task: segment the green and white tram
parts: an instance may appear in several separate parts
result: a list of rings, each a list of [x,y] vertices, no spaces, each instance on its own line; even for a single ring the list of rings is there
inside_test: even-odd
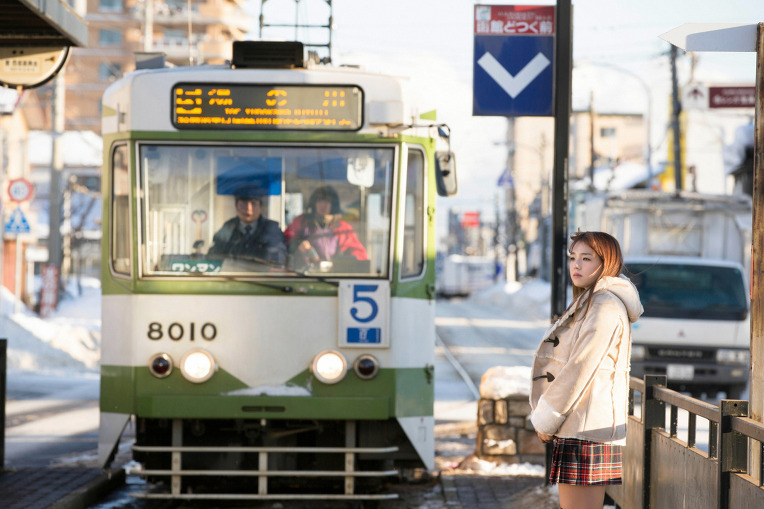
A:
[[[442,125],[415,125],[399,78],[304,63],[300,43],[235,42],[232,65],[134,71],[109,87],[103,98],[104,178],[102,343],[99,456],[104,467],[110,464],[125,427],[133,420],[136,438],[132,453],[141,466],[136,470],[162,487],[139,495],[151,498],[384,498],[374,484],[404,468],[433,468],[433,401],[435,273],[435,197],[456,192],[455,170]],[[310,198],[316,189],[333,189],[332,213],[322,216],[344,226],[327,234],[333,245],[320,257],[309,249],[304,255],[294,224],[319,208]],[[260,220],[278,228],[259,250],[218,250],[226,223],[239,216],[239,206],[259,209]],[[331,239],[351,231],[355,250]]]

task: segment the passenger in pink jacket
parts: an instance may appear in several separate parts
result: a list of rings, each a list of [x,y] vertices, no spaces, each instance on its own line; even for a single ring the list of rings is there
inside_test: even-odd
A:
[[[284,232],[289,250],[293,257],[293,266],[304,266],[317,263],[321,261],[330,261],[338,255],[350,256],[358,260],[368,260],[368,255],[366,250],[357,237],[350,224],[341,219],[341,209],[337,192],[331,186],[325,186],[317,189],[311,194],[306,212],[293,220]]]
[[[545,334],[534,357],[530,401],[532,409],[530,419],[541,441],[554,444],[549,482],[559,484],[560,505],[564,508],[602,508],[607,484],[622,484],[622,447],[625,443],[626,432],[631,338],[631,325],[643,312],[638,293],[631,281],[623,275],[623,259],[618,241],[606,232],[579,232],[571,236],[572,242],[569,249],[569,269],[573,286],[573,303]]]

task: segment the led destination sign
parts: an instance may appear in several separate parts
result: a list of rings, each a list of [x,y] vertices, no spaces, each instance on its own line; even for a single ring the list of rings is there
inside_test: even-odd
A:
[[[272,85],[183,83],[173,86],[172,123],[179,129],[233,129],[338,130],[354,131],[362,127],[363,92],[356,86]]]

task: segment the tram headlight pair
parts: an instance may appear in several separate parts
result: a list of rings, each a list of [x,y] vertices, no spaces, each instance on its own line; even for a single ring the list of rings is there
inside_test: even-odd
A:
[[[347,372],[347,362],[344,356],[340,352],[333,350],[326,350],[315,356],[312,363],[312,373],[322,382],[328,384],[334,384],[343,380]],[[353,368],[359,378],[367,380],[375,377],[379,371],[379,363],[375,357],[369,354],[362,354],[354,361]]]
[[[217,369],[217,365],[212,355],[204,349],[194,349],[184,354],[180,359],[179,366],[182,375],[189,381],[193,383],[201,383],[211,378],[214,373]],[[171,357],[166,353],[160,353],[153,356],[149,363],[149,368],[152,374],[158,378],[164,378],[170,375],[173,370],[174,364]]]

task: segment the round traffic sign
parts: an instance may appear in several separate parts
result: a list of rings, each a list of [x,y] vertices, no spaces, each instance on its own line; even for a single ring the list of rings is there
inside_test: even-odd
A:
[[[27,200],[31,197],[33,190],[33,186],[27,179],[20,178],[10,180],[8,187],[8,194],[11,201],[18,202],[23,202]]]

